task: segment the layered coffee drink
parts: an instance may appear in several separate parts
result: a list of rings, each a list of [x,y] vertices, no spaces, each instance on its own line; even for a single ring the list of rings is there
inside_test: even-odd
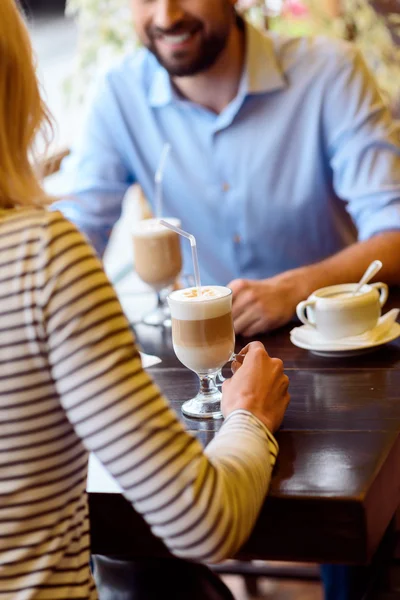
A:
[[[200,297],[197,288],[188,288],[172,292],[168,298],[172,321],[172,333],[174,349],[178,358],[186,367],[199,374],[215,373],[221,369],[230,359],[234,351],[235,341],[232,314],[232,294],[230,289],[222,286],[204,286]]]
[[[182,268],[182,258],[180,244],[180,236],[176,233],[168,229],[159,223],[157,219],[145,219],[137,224],[133,232],[134,257],[135,261],[135,269],[140,279],[157,291],[159,291],[173,284],[180,273]],[[180,227],[179,219],[164,219],[175,226]]]

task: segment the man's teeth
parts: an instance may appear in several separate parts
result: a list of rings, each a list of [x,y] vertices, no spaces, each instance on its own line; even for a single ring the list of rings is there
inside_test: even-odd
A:
[[[191,34],[189,33],[183,33],[185,34],[175,35],[164,35],[163,38],[164,41],[170,44],[177,44],[182,43],[186,41],[190,38]]]

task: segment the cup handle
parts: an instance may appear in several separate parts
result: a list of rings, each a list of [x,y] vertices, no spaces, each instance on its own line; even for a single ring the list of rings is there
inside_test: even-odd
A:
[[[381,282],[377,282],[377,283],[370,284],[372,288],[374,288],[378,290],[380,294],[379,301],[381,307],[383,307],[386,302],[388,298],[389,293],[389,289],[387,284]]]
[[[316,305],[314,300],[307,300],[301,302],[297,305],[296,312],[297,316],[302,323],[306,325],[309,325],[315,328],[315,323],[309,320],[307,316],[306,315],[306,311],[307,307]]]
[[[220,369],[217,374],[216,377],[218,381],[217,385],[222,385],[224,381],[228,380],[222,374],[222,369]],[[227,362],[226,364],[227,364],[234,361],[236,358],[237,354],[233,353],[230,358]]]
[[[222,368],[217,374],[216,379],[217,377],[217,386],[222,386],[222,385],[227,379],[222,374]]]

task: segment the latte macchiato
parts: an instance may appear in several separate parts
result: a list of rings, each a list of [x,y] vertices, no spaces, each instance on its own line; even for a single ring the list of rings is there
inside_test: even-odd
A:
[[[158,291],[173,284],[180,273],[182,268],[182,260],[179,235],[163,226],[155,219],[145,219],[137,224],[133,232],[134,257],[135,261],[135,269],[140,279]],[[179,227],[181,222],[177,219],[166,219],[169,223]]]
[[[232,297],[230,289],[222,286],[203,286],[201,297],[197,292],[197,288],[189,288],[172,292],[168,298],[172,321],[172,333],[174,349],[179,360],[187,367],[197,373],[214,373],[223,367],[229,360],[234,350],[235,340],[232,315]]]

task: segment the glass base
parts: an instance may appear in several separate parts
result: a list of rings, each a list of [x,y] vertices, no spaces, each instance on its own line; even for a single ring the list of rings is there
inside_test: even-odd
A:
[[[143,317],[142,322],[147,325],[154,326],[162,327],[171,328],[171,320],[169,308],[168,306],[157,306],[154,310],[147,314]]]
[[[204,393],[200,391],[194,398],[183,403],[182,408],[182,413],[186,416],[191,418],[208,419],[223,419],[223,415],[221,411],[221,405],[222,393],[219,391],[215,391],[211,393]]]

